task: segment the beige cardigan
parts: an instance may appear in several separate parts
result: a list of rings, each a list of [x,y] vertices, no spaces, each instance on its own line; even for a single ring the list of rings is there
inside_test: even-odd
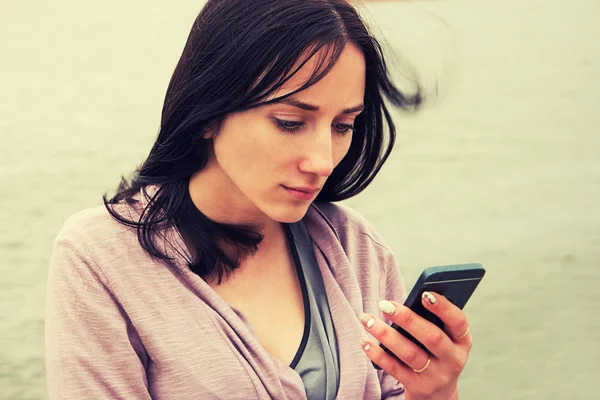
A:
[[[232,308],[203,280],[187,268],[179,251],[186,249],[176,229],[167,232],[160,247],[176,259],[170,264],[151,258],[139,245],[135,230],[116,222],[101,205],[76,213],[65,222],[55,241],[49,270],[46,317],[46,367],[50,399],[173,399],[306,399],[303,383],[298,373],[266,351],[259,343],[243,314]],[[311,238],[324,282],[338,342],[340,361],[339,399],[404,399],[403,386],[385,372],[375,370],[359,345],[366,334],[356,317],[363,312],[381,316],[377,304],[380,299],[392,299],[403,302],[405,298],[403,283],[393,255],[380,236],[357,212],[339,204],[319,203],[311,205],[304,219]]]

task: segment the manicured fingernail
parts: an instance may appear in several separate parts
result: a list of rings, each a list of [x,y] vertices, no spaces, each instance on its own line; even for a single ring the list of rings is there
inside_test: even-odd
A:
[[[361,322],[368,328],[370,328],[374,325],[375,321],[375,318],[368,314],[362,314],[360,318]]]
[[[390,302],[386,300],[381,300],[379,303],[379,307],[383,313],[390,315],[392,315],[393,314],[395,310],[395,306]]]
[[[435,304],[436,302],[436,298],[429,292],[423,292],[422,297],[424,299],[431,305]]]
[[[364,350],[365,351],[369,351],[371,347],[370,343],[366,342],[363,342],[362,346]]]

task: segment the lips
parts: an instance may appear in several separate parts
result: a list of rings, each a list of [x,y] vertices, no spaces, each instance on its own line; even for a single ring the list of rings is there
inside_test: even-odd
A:
[[[298,200],[304,201],[308,201],[312,200],[320,189],[321,188],[299,187],[288,187],[282,185],[290,195],[294,198]]]
[[[288,189],[290,189],[306,193],[307,194],[313,194],[321,189],[319,188],[301,187],[291,187],[283,186],[286,187]]]

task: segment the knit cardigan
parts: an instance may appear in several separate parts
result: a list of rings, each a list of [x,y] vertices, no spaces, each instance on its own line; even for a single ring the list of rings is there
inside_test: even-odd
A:
[[[186,248],[177,228],[169,228],[158,242],[159,248],[173,258],[172,262],[160,261],[147,254],[139,244],[135,229],[120,224],[111,217],[102,205],[81,211],[68,218],[55,239],[48,275],[45,330],[47,380],[50,399],[178,399],[306,399],[303,383],[298,373],[262,347],[244,314],[227,304],[206,282],[188,268],[182,255]],[[391,299],[401,302],[405,299],[404,285],[393,254],[375,229],[358,213],[347,206],[331,203],[312,203],[304,218],[323,278],[338,343],[340,367],[339,399],[404,399],[404,387],[386,372],[375,370],[360,346],[362,338],[368,336],[357,318],[363,311],[382,317],[378,304],[379,299]]]

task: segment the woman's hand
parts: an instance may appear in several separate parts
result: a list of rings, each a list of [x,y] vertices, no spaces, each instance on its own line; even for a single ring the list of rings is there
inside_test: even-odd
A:
[[[363,314],[360,319],[366,330],[383,344],[404,363],[398,361],[374,343],[368,340],[363,343],[363,348],[370,359],[405,386],[407,400],[453,400],[458,399],[457,388],[458,378],[466,363],[472,344],[467,318],[463,312],[442,295],[425,291],[422,298],[423,306],[439,317],[445,323],[445,332],[432,323],[421,317],[408,308],[398,303],[384,300],[380,301],[380,307],[386,317],[412,335],[428,349],[430,354],[395,330],[386,323],[372,315]]]

